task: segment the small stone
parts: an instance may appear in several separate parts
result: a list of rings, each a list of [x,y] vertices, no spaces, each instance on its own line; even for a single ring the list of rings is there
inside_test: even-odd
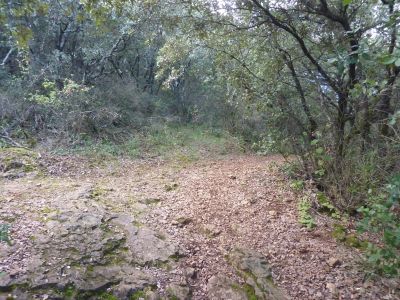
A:
[[[330,257],[327,262],[328,265],[332,268],[333,268],[340,265],[341,263],[341,262],[338,258],[334,257]]]
[[[196,270],[193,268],[189,267],[185,269],[185,274],[187,278],[191,279],[195,279],[197,274]]]
[[[249,200],[250,204],[255,204],[256,203],[258,199],[256,198],[252,198]]]
[[[203,230],[205,234],[211,237],[215,237],[221,234],[221,229],[220,229],[215,226],[211,224],[206,224],[205,226],[204,224]]]
[[[14,277],[20,273],[20,270],[18,269],[13,269],[8,272],[10,277]]]
[[[192,221],[192,219],[187,217],[180,217],[176,219],[171,222],[172,225],[180,227],[183,227],[191,223]]]
[[[159,202],[162,200],[158,198],[147,198],[145,199],[140,199],[138,202],[142,204],[148,205],[160,203]]]
[[[268,211],[268,215],[271,217],[276,217],[277,216],[277,212],[272,210],[273,211]]]
[[[335,294],[337,293],[337,289],[335,285],[336,284],[331,283],[327,283],[326,286],[326,287],[330,292],[331,294]]]

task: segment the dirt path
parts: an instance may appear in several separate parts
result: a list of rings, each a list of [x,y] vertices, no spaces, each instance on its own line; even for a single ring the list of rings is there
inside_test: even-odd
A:
[[[95,164],[75,159],[74,163],[55,160],[49,168],[55,175],[2,181],[0,220],[12,224],[11,238],[15,241],[12,247],[1,243],[0,272],[11,274],[15,278],[24,278],[37,243],[33,237],[44,232],[50,232],[48,220],[68,212],[78,213],[78,220],[84,212],[96,215],[102,214],[102,221],[114,218],[113,214],[133,216],[136,232],[148,228],[157,234],[145,235],[145,240],[150,240],[156,248],[170,247],[161,240],[166,240],[180,249],[173,267],[162,268],[144,263],[143,271],[155,278],[157,289],[161,296],[168,295],[168,287],[175,283],[189,288],[193,299],[210,299],[210,277],[223,275],[243,285],[245,280],[226,258],[237,248],[254,251],[266,257],[271,268],[273,279],[289,298],[298,299],[400,299],[396,280],[366,280],[359,262],[359,253],[355,250],[336,243],[331,237],[329,228],[323,217],[317,219],[317,228],[309,231],[299,225],[297,213],[297,196],[290,189],[287,182],[277,168],[283,162],[279,156],[264,158],[257,156],[228,156],[219,159],[194,162],[124,161],[105,163],[98,169]]]

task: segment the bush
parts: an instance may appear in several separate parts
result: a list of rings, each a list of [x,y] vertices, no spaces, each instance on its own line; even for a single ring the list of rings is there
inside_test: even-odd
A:
[[[358,211],[363,215],[363,219],[359,224],[359,232],[371,232],[379,235],[381,242],[380,244],[369,242],[367,252],[368,261],[378,272],[390,275],[398,275],[400,270],[400,208],[399,204],[400,198],[400,175],[396,175],[387,188],[388,192],[388,197],[383,197],[375,198],[370,205],[361,207]]]
[[[303,172],[314,179],[316,186],[328,196],[337,209],[354,214],[358,207],[366,203],[366,199],[372,195],[376,195],[389,178],[400,171],[399,159],[400,153],[399,141],[395,139],[388,139],[376,134],[376,143],[363,146],[363,140],[355,138],[347,144],[346,150],[343,156],[339,158],[335,157],[334,152],[330,143],[322,134],[317,132],[315,139],[311,141],[308,151],[302,155],[303,163]]]

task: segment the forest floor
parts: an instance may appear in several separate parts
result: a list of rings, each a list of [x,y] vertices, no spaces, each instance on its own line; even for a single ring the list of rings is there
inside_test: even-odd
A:
[[[280,156],[227,155],[195,161],[177,160],[173,161],[116,159],[110,160],[95,160],[77,156],[41,156],[43,171],[12,179],[0,178],[0,224],[10,224],[10,243],[0,242],[0,299],[15,296],[19,299],[73,299],[77,298],[110,299],[156,299],[163,296],[172,299],[257,299],[268,298],[257,287],[260,283],[258,276],[268,272],[282,292],[277,291],[275,299],[289,298],[294,299],[400,299],[399,280],[365,276],[360,251],[336,242],[331,233],[332,223],[325,215],[316,216],[317,225],[312,231],[302,227],[298,221],[298,195],[289,187],[289,183],[279,168],[284,162]],[[256,270],[243,268],[243,261],[235,264],[232,253],[237,250],[248,258],[245,263],[256,265]],[[245,293],[235,288],[237,284],[241,287],[251,286],[252,290]],[[242,276],[252,270],[257,276]],[[253,286],[252,277],[259,283]],[[136,286],[135,290],[129,290],[129,286]],[[127,263],[135,267],[129,269]]]

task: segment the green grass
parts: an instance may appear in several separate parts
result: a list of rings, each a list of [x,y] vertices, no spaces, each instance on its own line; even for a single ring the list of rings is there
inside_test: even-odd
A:
[[[82,141],[79,146],[71,148],[59,148],[54,151],[59,154],[79,154],[87,156],[108,157],[124,157],[135,158],[158,157],[168,160],[176,160],[182,163],[186,163],[197,160],[205,156],[214,155],[221,155],[241,152],[242,148],[240,140],[224,131],[206,128],[198,126],[168,125],[154,125],[138,133],[132,134],[124,143],[117,143],[105,140],[98,141],[88,140]]]

